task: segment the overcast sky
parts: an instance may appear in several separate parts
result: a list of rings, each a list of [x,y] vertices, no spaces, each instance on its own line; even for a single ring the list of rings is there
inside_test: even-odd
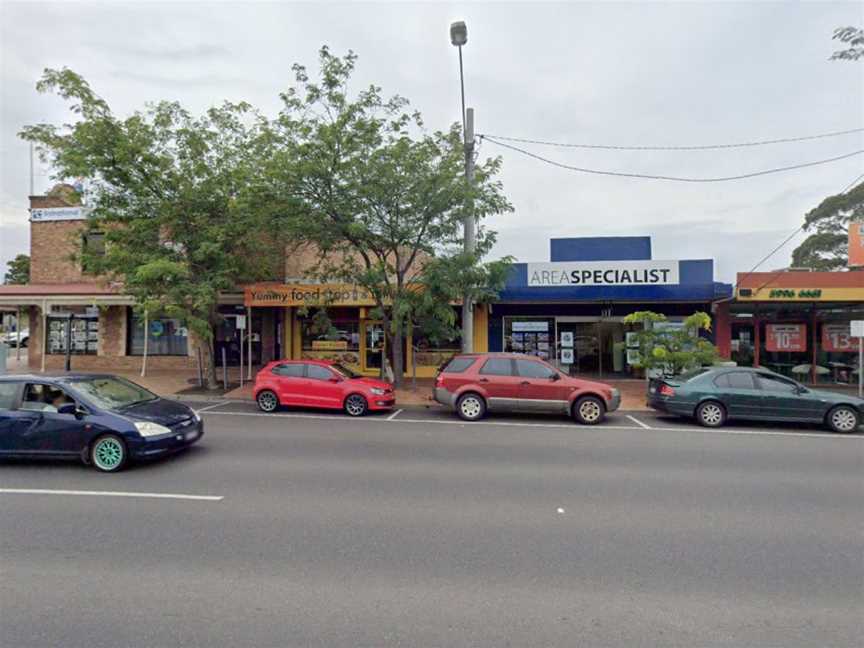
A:
[[[448,38],[449,22],[460,19],[468,24],[469,42],[464,51],[467,100],[476,110],[476,129],[481,133],[567,142],[626,145],[692,145],[802,136],[864,126],[864,63],[829,61],[834,27],[864,24],[863,3],[439,3],[153,3],[16,3],[0,0],[0,263],[29,248],[28,207],[29,175],[28,146],[15,135],[25,123],[69,121],[63,101],[34,91],[43,68],[67,66],[82,74],[118,115],[125,115],[151,100],[173,99],[197,112],[223,100],[247,100],[272,115],[279,108],[278,93],[289,85],[294,61],[315,67],[317,48],[326,43],[338,54],[352,48],[359,56],[357,83],[379,83],[387,93],[402,93],[422,112],[428,128],[444,128],[459,118],[458,58]],[[550,237],[597,235],[652,235],[656,259],[715,258],[717,279],[732,282],[736,271],[746,271],[799,225],[805,212],[864,172],[864,156],[798,171],[721,184],[685,184],[584,175],[558,169],[486,142],[480,155],[504,155],[503,183],[516,211],[491,223],[500,233],[495,255],[512,254],[521,261],[548,261]],[[692,176],[729,175],[827,158],[864,148],[864,136],[860,133],[811,142],[709,152],[627,152],[531,147],[535,152],[566,164],[600,169]],[[763,266],[767,270],[787,264],[795,241]],[[36,193],[51,186],[50,170],[37,166]]]

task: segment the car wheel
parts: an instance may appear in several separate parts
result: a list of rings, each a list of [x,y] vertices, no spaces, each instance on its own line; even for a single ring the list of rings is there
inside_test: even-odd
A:
[[[600,399],[593,396],[586,396],[577,400],[573,407],[573,417],[579,423],[585,425],[595,425],[603,421],[605,417],[605,403]]]
[[[355,417],[363,416],[368,411],[368,404],[366,398],[359,394],[352,394],[345,400],[344,407],[345,412],[350,416]]]
[[[256,400],[260,410],[269,413],[273,412],[278,408],[279,404],[278,398],[274,392],[269,390],[262,390],[257,396]]]
[[[828,425],[831,430],[838,433],[852,433],[857,429],[860,423],[860,419],[858,413],[850,406],[841,405],[832,409],[827,416]]]
[[[98,437],[91,447],[90,454],[90,463],[98,470],[102,472],[116,472],[122,469],[126,463],[127,459],[127,450],[125,444],[121,438],[111,433]]]
[[[484,399],[480,395],[473,393],[462,394],[457,402],[456,409],[460,418],[467,421],[476,421],[481,419],[485,416],[486,410],[486,404]]]
[[[721,403],[714,401],[707,401],[702,403],[697,407],[695,415],[698,423],[703,426],[708,427],[720,427],[725,424],[726,418],[726,411]]]

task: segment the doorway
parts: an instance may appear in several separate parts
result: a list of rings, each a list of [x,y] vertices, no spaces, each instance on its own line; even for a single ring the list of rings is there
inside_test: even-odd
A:
[[[385,339],[383,323],[374,321],[363,321],[361,324],[361,338],[363,342],[363,346],[361,356],[361,368],[364,373],[380,373],[382,368],[385,349]]]

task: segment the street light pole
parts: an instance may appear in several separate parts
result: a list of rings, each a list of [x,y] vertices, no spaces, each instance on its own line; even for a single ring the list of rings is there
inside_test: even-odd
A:
[[[462,46],[467,43],[467,28],[464,22],[452,22],[450,29],[451,43],[459,49],[459,62],[461,97],[465,160],[465,177],[469,193],[474,184],[474,113],[473,108],[465,108],[465,100],[464,79],[462,55]],[[462,351],[468,353],[473,352],[473,305],[469,293],[463,294],[462,317]],[[464,237],[463,236],[464,251],[466,255],[473,255],[475,250],[475,223],[472,200],[469,195],[463,219]]]

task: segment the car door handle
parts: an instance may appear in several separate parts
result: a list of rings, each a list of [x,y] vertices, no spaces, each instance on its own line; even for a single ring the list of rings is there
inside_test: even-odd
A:
[[[531,384],[530,382],[526,380],[521,382],[520,385],[526,386]]]
[[[478,382],[484,383],[488,383],[489,381],[489,380],[485,378],[480,378]]]

